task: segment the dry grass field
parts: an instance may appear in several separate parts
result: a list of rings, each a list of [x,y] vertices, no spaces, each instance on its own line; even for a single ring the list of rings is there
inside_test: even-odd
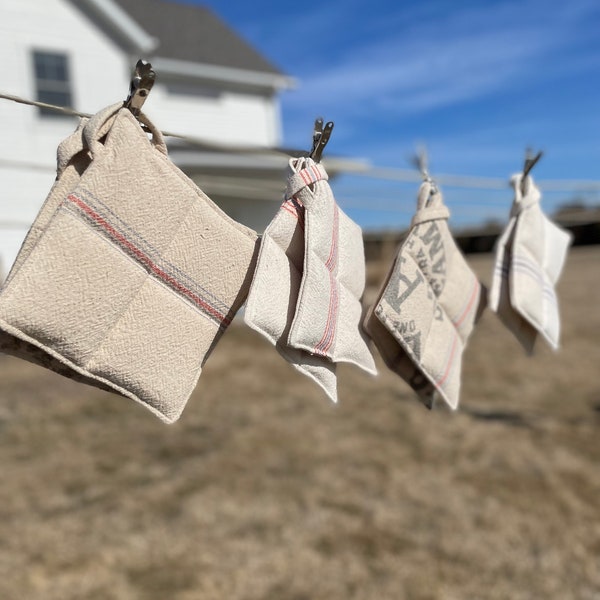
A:
[[[540,344],[536,356],[528,359],[494,315],[486,312],[465,354],[461,408],[457,413],[424,409],[405,385],[379,362],[380,376],[374,379],[351,367],[339,369],[340,405],[332,406],[314,384],[290,368],[264,340],[243,326],[233,326],[214,352],[179,423],[168,427],[133,402],[71,381],[16,359],[0,356],[0,600],[322,600],[530,600],[600,600],[600,249],[573,249],[559,287],[564,329],[562,350],[555,354]],[[468,257],[485,282],[490,282],[491,256]]]

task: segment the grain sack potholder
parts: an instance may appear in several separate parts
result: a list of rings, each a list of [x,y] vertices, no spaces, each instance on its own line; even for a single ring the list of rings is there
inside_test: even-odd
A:
[[[554,224],[544,213],[540,205],[541,194],[530,175],[526,179],[522,190],[522,175],[515,175],[510,179],[515,194],[508,226],[497,242],[495,266],[489,301],[490,307],[513,333],[528,353],[532,353],[538,334],[542,335],[553,349],[559,349],[560,317],[555,287],[563,267],[572,238],[571,234]]]
[[[93,116],[83,127],[83,146],[89,150],[90,163],[84,171],[73,176],[74,188],[60,190],[60,202],[46,223],[46,207],[56,201],[56,186],[42,211],[44,222],[35,225],[37,233],[0,293],[0,329],[22,342],[36,347],[55,360],[46,366],[53,368],[56,361],[76,374],[78,379],[115,391],[142,404],[166,422],[177,420],[198,380],[202,366],[247,294],[257,239],[254,232],[228,218],[169,160],[161,134],[143,115],[140,119],[152,130],[150,141],[134,116],[119,103]]]
[[[324,168],[309,158],[301,158],[289,162],[293,172],[288,180],[286,197],[292,198],[304,208],[304,263],[296,311],[289,335],[289,344],[318,356],[323,356],[334,362],[346,362],[356,365],[371,374],[376,374],[376,367],[361,327],[362,313],[361,299],[365,288],[365,262],[362,232],[359,226],[340,209],[335,200]]]
[[[279,210],[262,235],[255,271],[248,296],[243,319],[253,329],[265,336],[285,359],[297,369],[321,386],[331,400],[337,401],[337,384],[335,364],[326,358],[291,346],[288,342],[289,333],[296,310],[304,263],[304,208],[294,197],[285,199]]]
[[[82,174],[89,165],[91,160],[88,150],[85,146],[83,132],[88,119],[83,117],[73,133],[60,143],[57,149],[57,172],[56,179],[47,197],[29,230],[16,257],[6,281],[9,281],[29,254],[48,224],[54,213],[69,192],[75,188]]]
[[[409,233],[400,247],[393,265],[373,307],[369,311],[365,320],[365,327],[389,368],[401,376],[415,391],[426,406],[432,407],[437,392],[453,410],[458,407],[460,386],[462,353],[483,305],[484,289],[458,249],[447,225],[449,212],[443,201],[441,193],[429,182],[423,182],[419,191],[417,212],[413,218]]]
[[[47,197],[28,232],[6,279],[5,283],[9,282],[28,256],[49,223],[53,215],[65,198],[76,186],[82,174],[90,164],[91,158],[84,140],[83,132],[88,119],[83,118],[74,132],[59,144],[57,151],[57,172],[56,179]],[[52,370],[74,380],[89,381],[88,379],[36,345],[30,343],[0,329],[0,351],[29,361]],[[105,387],[98,382],[97,387]]]
[[[263,235],[254,277],[249,294],[245,314],[246,323],[267,337],[293,366],[318,383],[333,401],[337,401],[336,362],[350,362],[374,374],[375,365],[360,328],[362,306],[360,302],[365,283],[364,253],[361,230],[337,206],[327,182],[328,176],[323,166],[308,158],[290,159],[290,169],[284,202]]]

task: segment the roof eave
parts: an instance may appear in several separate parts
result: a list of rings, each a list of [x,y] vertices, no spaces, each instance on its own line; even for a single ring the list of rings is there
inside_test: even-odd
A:
[[[207,80],[267,89],[273,91],[279,91],[296,87],[296,79],[281,74],[243,69],[167,58],[157,56],[152,58],[152,64],[157,73],[190,79]]]
[[[105,26],[109,27],[112,33],[125,42],[129,50],[142,54],[149,54],[156,50],[159,44],[159,40],[150,35],[116,3],[112,0],[72,0],[73,4],[85,10],[86,9],[93,15],[100,19]]]

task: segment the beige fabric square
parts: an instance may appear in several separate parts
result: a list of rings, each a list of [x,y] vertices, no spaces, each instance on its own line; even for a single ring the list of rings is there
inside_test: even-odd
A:
[[[377,371],[360,326],[362,307],[360,301],[365,285],[364,253],[361,229],[337,207],[327,181],[328,177],[324,167],[307,158],[291,159],[285,201],[263,235],[254,277],[249,294],[245,314],[246,323],[269,339],[288,362],[319,384],[333,401],[337,401],[336,362],[351,362],[373,374]]]
[[[6,284],[13,277],[27,257],[48,225],[53,215],[68,193],[74,189],[79,181],[81,175],[90,164],[91,158],[83,137],[83,131],[88,119],[80,119],[78,126],[74,132],[59,144],[57,151],[57,175],[53,186],[28,232],[6,279]],[[13,355],[50,369],[70,378],[85,381],[84,377],[38,347],[14,336],[0,329],[0,351]],[[98,381],[98,387],[103,387]]]
[[[365,263],[362,230],[337,205],[327,179],[327,174],[322,166],[306,157],[289,161],[293,173],[288,180],[286,197],[295,199],[304,209],[305,216],[304,263],[296,311],[289,335],[289,345],[327,358],[334,362],[346,362],[354,364],[371,374],[376,374],[376,367],[361,327],[362,311],[361,300],[365,285]]]
[[[320,385],[330,399],[337,402],[337,384],[335,364],[324,357],[291,346],[288,342],[289,333],[296,311],[304,261],[304,209],[295,199],[291,198],[284,201],[279,210],[263,234],[254,275],[250,289],[244,314],[245,322],[253,329],[265,336],[291,365]]]
[[[453,240],[447,224],[449,213],[440,192],[426,181],[419,190],[418,209],[412,221],[409,233],[399,249],[398,254],[374,305],[369,311],[365,320],[365,327],[389,368],[396,372],[411,386],[426,405],[432,407],[437,392],[451,408],[456,409],[459,402],[462,353],[483,305],[484,290]]]
[[[55,182],[25,238],[6,281],[10,280],[28,255],[47,226],[55,211],[63,201],[66,195],[75,188],[82,174],[89,165],[91,160],[83,139],[83,131],[88,119],[81,119],[75,131],[59,144],[57,151],[57,174]]]
[[[572,237],[570,233],[557,226],[544,214],[540,205],[541,193],[530,176],[525,183],[525,195],[521,190],[522,175],[516,175],[510,180],[515,194],[508,226],[497,242],[495,266],[489,300],[490,307],[513,333],[528,353],[532,353],[538,334],[542,335],[553,349],[559,349],[560,317],[555,285],[562,271]]]
[[[67,162],[56,183],[17,259],[9,280],[0,293],[0,328],[13,339],[12,346],[6,335],[0,342],[3,351],[13,353],[83,381],[109,389],[140,402],[167,423],[178,419],[199,377],[204,362],[246,297],[254,261],[257,234],[227,217],[168,159],[162,136],[145,117],[141,117],[153,133],[150,141],[130,112],[120,104],[104,109],[83,125],[82,152],[76,163]]]

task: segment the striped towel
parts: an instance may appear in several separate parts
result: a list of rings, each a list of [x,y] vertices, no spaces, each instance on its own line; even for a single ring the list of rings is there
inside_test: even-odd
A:
[[[528,353],[532,353],[538,334],[542,335],[553,349],[559,349],[560,317],[555,285],[563,268],[572,235],[554,224],[543,212],[540,205],[541,194],[531,177],[527,177],[524,195],[521,189],[522,175],[515,175],[510,179],[515,195],[508,226],[497,242],[495,266],[489,301],[490,307],[513,333]]]
[[[291,159],[285,201],[263,235],[256,270],[249,294],[245,314],[245,323],[267,337],[293,366],[318,383],[333,401],[337,401],[336,362],[350,362],[374,374],[375,365],[360,328],[362,306],[360,301],[365,285],[364,253],[361,230],[337,206],[327,182],[327,174],[323,166],[307,158]]]
[[[161,134],[145,117],[141,117],[154,134],[150,141],[132,114],[119,103],[96,114],[83,126],[83,143],[92,160],[63,181],[67,167],[43,208],[0,296],[0,328],[5,333],[0,348],[82,381],[115,391],[141,403],[166,422],[177,420],[198,380],[203,364],[245,298],[254,261],[257,234],[228,218],[169,160]]]
[[[458,249],[450,233],[447,223],[449,212],[443,201],[441,193],[426,181],[420,186],[417,212],[413,218],[410,230],[379,293],[377,301],[367,315],[365,326],[389,368],[399,374],[413,389],[427,406],[432,407],[437,393],[453,408],[457,408],[459,399],[462,353],[483,305],[484,289]]]

